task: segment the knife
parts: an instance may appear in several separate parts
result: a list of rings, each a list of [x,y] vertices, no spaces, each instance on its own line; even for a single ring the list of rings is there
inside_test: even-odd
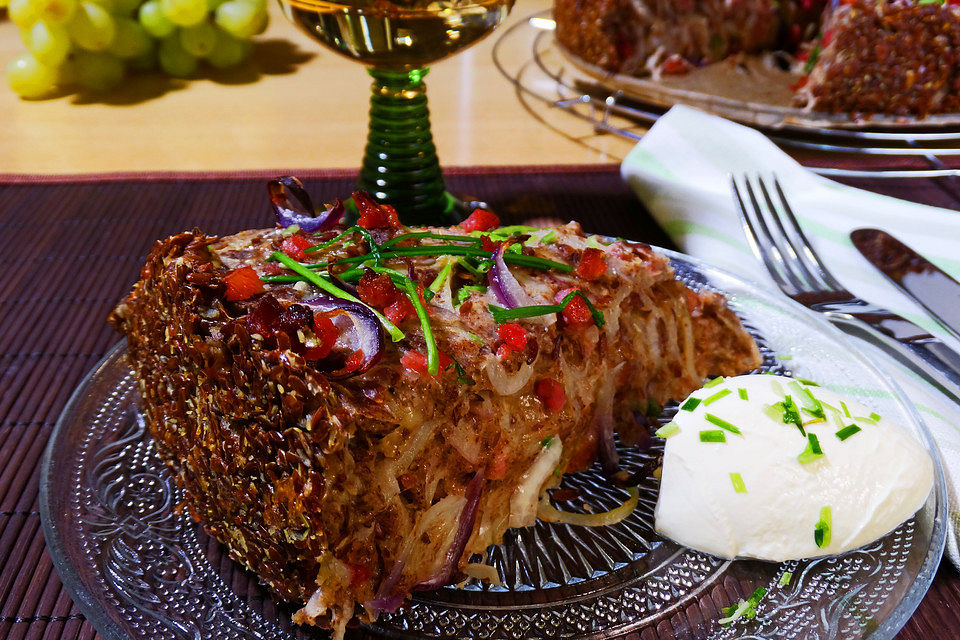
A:
[[[861,228],[851,232],[850,237],[854,245],[867,260],[882,273],[901,291],[924,308],[954,337],[960,340],[960,283],[912,249],[889,234],[879,229]]]

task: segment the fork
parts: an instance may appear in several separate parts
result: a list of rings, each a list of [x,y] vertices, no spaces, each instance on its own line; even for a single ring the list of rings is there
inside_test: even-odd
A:
[[[731,188],[751,250],[764,265],[777,285],[784,294],[803,305],[826,316],[830,321],[844,328],[860,329],[874,339],[874,343],[918,369],[956,399],[960,399],[960,356],[922,328],[895,313],[854,296],[833,275],[820,258],[804,233],[778,179],[773,175],[773,184],[779,203],[778,208],[766,182],[759,175],[754,179],[759,189],[755,189],[749,176],[743,175],[743,191],[731,175]],[[744,191],[750,204],[749,209],[743,198]]]

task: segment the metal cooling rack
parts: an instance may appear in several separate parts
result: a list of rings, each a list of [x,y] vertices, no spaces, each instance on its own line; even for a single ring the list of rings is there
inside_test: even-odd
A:
[[[503,75],[514,84],[518,98],[532,115],[568,138],[582,141],[582,137],[571,134],[562,124],[550,124],[548,116],[549,111],[561,111],[590,124],[595,135],[612,134],[636,141],[666,110],[639,101],[618,90],[612,91],[564,61],[555,44],[553,36],[554,23],[549,9],[530,16],[506,29],[495,44],[493,51],[494,62]],[[857,170],[828,167],[808,167],[821,175],[843,177],[893,178],[913,178],[960,177],[960,168],[948,167],[944,159],[960,157],[960,126],[945,126],[932,130],[873,130],[784,126],[776,129],[764,129],[764,133],[783,148],[853,156],[870,165]],[[919,160],[926,162],[926,167],[889,168],[898,159],[901,163]]]

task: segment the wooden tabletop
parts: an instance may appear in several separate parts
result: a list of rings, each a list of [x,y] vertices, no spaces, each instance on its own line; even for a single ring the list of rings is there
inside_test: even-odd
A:
[[[270,27],[261,37],[252,61],[242,69],[185,81],[154,74],[129,77],[120,88],[101,96],[64,95],[41,101],[21,101],[5,84],[0,88],[0,173],[36,173],[49,174],[168,170],[191,171],[293,168],[358,168],[365,143],[370,79],[359,64],[327,51],[297,31],[272,4]],[[501,165],[618,162],[633,144],[614,136],[593,136],[590,126],[562,113],[570,136],[586,140],[580,144],[544,125],[521,104],[511,83],[494,67],[492,47],[507,27],[550,5],[550,0],[518,0],[510,17],[498,31],[474,47],[434,66],[427,79],[433,130],[443,165]],[[0,69],[24,49],[14,24],[3,18],[0,23]],[[509,57],[532,55],[528,46],[503,51]]]

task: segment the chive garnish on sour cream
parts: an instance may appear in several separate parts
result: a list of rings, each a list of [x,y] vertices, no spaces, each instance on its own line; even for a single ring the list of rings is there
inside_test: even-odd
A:
[[[738,391],[739,398],[745,401],[748,401],[748,394],[746,389],[744,388],[739,388]]]
[[[718,385],[722,383],[725,379],[723,376],[719,376],[704,384],[704,388],[710,388]]]
[[[838,439],[842,441],[845,440],[858,432],[862,430],[858,425],[851,424],[834,433]]]
[[[681,407],[681,410],[692,412],[701,404],[700,398],[690,397],[684,403]]]
[[[741,430],[731,423],[707,412],[704,417],[709,422],[726,430],[738,435],[742,435]]]
[[[814,541],[819,548],[825,548],[830,544],[831,538],[831,530],[832,518],[830,506],[823,506],[820,512],[820,519],[815,526],[814,531]]]
[[[703,400],[703,405],[708,406],[714,402],[730,394],[732,390],[728,389],[724,389],[710,396]]]
[[[730,476],[732,484],[736,493],[747,493],[747,489],[740,473],[734,472],[730,472]]]
[[[726,437],[724,431],[720,430],[704,430],[699,432],[699,437],[701,442],[724,443],[726,442]]]
[[[796,457],[801,464],[808,464],[817,460],[823,456],[823,452],[818,439],[816,435],[812,433],[807,433],[808,442],[806,448]]]
[[[661,427],[656,431],[654,435],[659,438],[663,439],[667,439],[676,434],[680,431],[679,427],[676,423],[672,421],[667,423]]]

